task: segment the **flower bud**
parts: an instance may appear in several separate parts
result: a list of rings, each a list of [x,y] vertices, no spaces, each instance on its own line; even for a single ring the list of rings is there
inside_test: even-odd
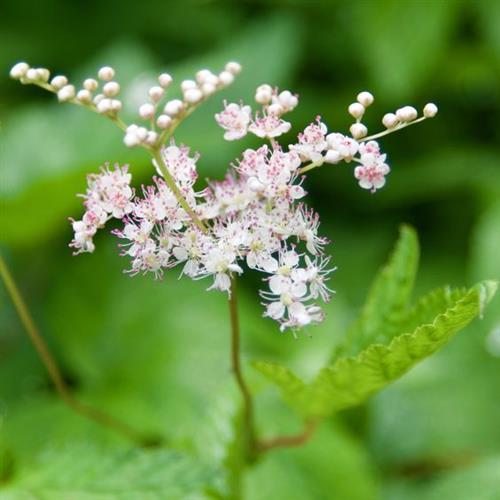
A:
[[[127,131],[125,135],[123,140],[124,144],[128,147],[134,147],[139,145],[140,141],[135,131]]]
[[[166,129],[171,125],[172,121],[172,120],[168,115],[162,114],[160,115],[159,115],[156,122],[157,126],[161,129]]]
[[[393,128],[399,123],[398,117],[393,113],[388,113],[383,116],[382,120],[382,124],[388,129]]]
[[[10,77],[14,79],[19,79],[25,76],[27,72],[30,68],[28,64],[25,62],[19,62],[12,67],[10,71]]]
[[[38,79],[44,82],[48,82],[48,81],[50,77],[50,72],[48,69],[44,68],[38,68],[37,71],[38,75]]]
[[[195,81],[191,80],[185,80],[181,82],[181,89],[184,93],[185,92],[190,89],[197,88],[197,85]]]
[[[163,88],[160,86],[154,86],[149,89],[148,94],[152,101],[156,103],[160,101],[163,96],[165,92]]]
[[[263,85],[256,89],[255,100],[258,104],[267,105],[271,101],[272,97],[272,90],[270,86]]]
[[[121,101],[117,99],[111,99],[111,104],[110,102],[111,110],[114,112],[118,112],[122,110],[123,105]]]
[[[164,88],[168,87],[172,82],[173,80],[171,76],[167,73],[163,73],[159,75],[158,80],[160,84],[161,87]]]
[[[417,110],[414,107],[410,106],[404,106],[404,107],[397,110],[396,113],[397,118],[401,121],[409,122],[417,118],[418,114]]]
[[[50,83],[54,88],[58,90],[68,84],[68,80],[66,76],[60,75],[53,77]]]
[[[219,77],[208,70],[202,70],[198,72],[196,76],[196,80],[200,83],[205,83],[217,86],[220,84]]]
[[[174,99],[174,100],[169,101],[165,104],[164,111],[166,114],[172,117],[177,115],[182,111],[184,106],[183,102],[178,99]]]
[[[236,75],[240,73],[242,68],[240,64],[237,62],[231,61],[227,63],[224,70],[234,75]]]
[[[224,71],[219,74],[219,79],[223,86],[224,85],[230,85],[234,80],[234,73],[228,71]]]
[[[115,75],[115,72],[113,68],[109,66],[104,66],[99,69],[98,74],[98,78],[104,81],[111,81]]]
[[[184,100],[189,103],[191,104],[195,104],[199,102],[203,97],[203,95],[202,91],[198,88],[190,88],[184,92]]]
[[[153,131],[149,131],[145,139],[145,142],[151,146],[154,146],[156,143],[158,139],[158,135],[157,133]]]
[[[25,78],[29,79],[27,80],[35,81],[39,80],[39,75],[37,69],[33,68],[29,68],[31,69],[28,69],[25,75]]]
[[[211,83],[206,82],[208,83],[203,83],[201,86],[201,90],[204,96],[209,96],[215,93],[216,89],[216,86]]]
[[[84,89],[85,89],[91,92],[95,91],[98,87],[99,84],[98,84],[97,80],[96,80],[92,78],[89,78],[84,80],[83,85]]]
[[[271,114],[277,116],[281,115],[284,111],[282,106],[280,104],[276,103],[268,106],[267,110],[268,114]]]
[[[106,114],[112,111],[112,104],[111,99],[107,98],[103,97],[105,98],[100,99],[96,107],[97,107],[97,111],[101,114]]]
[[[103,92],[105,96],[109,97],[113,97],[117,96],[120,91],[120,87],[118,83],[114,81],[111,81],[106,83],[103,87]]]
[[[75,87],[72,85],[66,85],[60,89],[57,93],[58,100],[61,102],[66,102],[74,98],[75,96]]]
[[[426,118],[431,118],[435,116],[438,112],[438,107],[433,103],[427,103],[423,109],[423,113]]]
[[[368,134],[368,130],[366,126],[360,123],[356,123],[352,125],[351,124],[350,130],[351,133],[354,139],[360,139],[364,137]]]
[[[92,100],[92,95],[90,91],[85,89],[79,90],[76,96],[76,98],[80,103],[85,104],[89,104]]]
[[[146,104],[142,104],[139,108],[139,116],[143,119],[148,120],[146,119],[151,119],[154,117],[155,113],[155,107],[153,104],[149,103],[144,103]]]
[[[371,105],[374,101],[374,97],[370,92],[364,91],[360,92],[357,96],[357,101],[366,108],[367,107]]]
[[[362,117],[363,116],[365,111],[365,107],[361,104],[359,102],[355,102],[355,103],[350,104],[348,108],[348,111],[350,115],[357,119]]]

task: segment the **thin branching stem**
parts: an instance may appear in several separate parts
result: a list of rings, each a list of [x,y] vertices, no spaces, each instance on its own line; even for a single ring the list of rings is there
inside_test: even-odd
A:
[[[143,447],[157,446],[161,444],[161,439],[155,436],[147,436],[126,424],[97,409],[82,403],[74,397],[64,379],[60,369],[38,329],[3,257],[0,254],[0,275],[22,323],[41,360],[47,371],[51,380],[63,402],[76,412],[83,416],[92,420],[101,425],[114,430]]]
[[[254,409],[252,395],[244,378],[241,367],[240,352],[240,333],[238,313],[236,277],[231,277],[231,291],[229,301],[229,305],[231,328],[231,364],[233,373],[236,379],[237,384],[243,398],[244,408],[244,412],[245,436],[247,440],[247,457],[251,462],[255,458],[257,450],[257,442],[254,418]]]
[[[304,444],[312,437],[319,424],[319,420],[310,420],[305,423],[304,429],[301,433],[293,435],[280,436],[259,442],[258,449],[260,453],[263,453],[277,448],[294,447]]]
[[[166,166],[161,154],[158,150],[151,150],[151,153],[157,165],[160,170],[167,185],[173,193],[181,206],[190,217],[194,224],[202,231],[206,233],[208,229],[195,212],[189,205],[177,185],[175,180]]]

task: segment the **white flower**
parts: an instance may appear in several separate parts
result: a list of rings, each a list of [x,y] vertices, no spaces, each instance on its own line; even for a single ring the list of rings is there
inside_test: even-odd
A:
[[[260,138],[274,138],[288,132],[292,125],[273,114],[268,114],[261,117],[259,117],[254,120],[248,128],[249,131]]]
[[[328,144],[328,148],[331,150],[337,151],[345,161],[351,161],[353,157],[358,151],[359,145],[357,141],[351,138],[339,133],[330,133],[326,138]]]
[[[390,171],[389,166],[384,162],[386,157],[385,155],[381,155],[377,152],[373,153],[367,152],[360,156],[361,165],[355,168],[354,173],[355,178],[358,179],[360,187],[364,189],[370,189],[372,193],[384,186],[386,181],[385,177]]]
[[[224,102],[224,110],[221,112],[216,114],[215,117],[218,124],[225,130],[224,139],[230,141],[239,139],[243,137],[247,134],[249,124],[251,120],[251,106],[233,103],[228,104]]]
[[[325,124],[321,122],[318,116],[316,123],[312,123],[304,129],[303,133],[299,134],[298,138],[299,140],[298,144],[292,145],[291,144],[290,149],[297,152],[302,160],[316,162],[322,161],[323,156],[322,152],[329,146],[325,138],[327,132],[327,128]]]
[[[236,264],[236,254],[229,249],[213,248],[207,255],[203,262],[207,273],[214,275],[214,283],[207,289],[210,290],[216,289],[225,292],[229,292],[231,284],[230,273],[233,272],[240,274],[243,272],[242,268]]]

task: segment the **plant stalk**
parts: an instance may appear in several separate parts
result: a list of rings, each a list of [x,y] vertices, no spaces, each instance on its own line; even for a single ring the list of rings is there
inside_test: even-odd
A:
[[[208,229],[195,212],[189,205],[180,190],[164,162],[160,152],[157,150],[151,150],[152,155],[162,174],[167,185],[174,194],[177,200],[181,206],[190,217],[194,223],[202,232],[206,233]]]
[[[266,452],[272,449],[286,447],[295,447],[306,443],[313,435],[318,426],[319,421],[315,420],[310,420],[305,423],[305,428],[301,433],[294,435],[280,436],[259,442],[259,452],[262,453]]]
[[[244,408],[244,423],[246,432],[245,436],[247,440],[247,458],[251,463],[255,460],[257,452],[257,442],[254,419],[254,409],[252,396],[245,380],[241,369],[240,352],[240,333],[237,302],[237,295],[236,276],[231,277],[231,287],[229,300],[229,304],[231,328],[231,366],[238,386],[243,398]]]
[[[36,326],[25,302],[2,256],[0,254],[0,275],[5,284],[8,293],[14,305],[20,319],[27,333],[48,373],[50,378],[63,402],[76,412],[94,421],[99,424],[112,429],[143,447],[159,446],[162,439],[155,436],[146,436],[124,423],[94,408],[82,403],[74,397],[64,379],[56,361]]]

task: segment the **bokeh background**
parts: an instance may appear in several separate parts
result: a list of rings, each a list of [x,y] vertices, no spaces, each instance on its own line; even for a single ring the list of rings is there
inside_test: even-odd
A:
[[[246,275],[240,289],[245,359],[280,360],[308,376],[324,362],[361,306],[371,280],[393,245],[400,222],[411,223],[419,232],[423,256],[417,286],[418,293],[443,284],[469,285],[480,279],[500,277],[500,166],[499,162],[500,46],[500,3],[494,0],[266,1],[152,1],[148,2],[48,0],[28,3],[5,0],[0,8],[0,250],[12,269],[37,322],[63,368],[66,379],[79,396],[138,427],[165,434],[172,444],[220,459],[215,436],[229,432],[223,425],[237,402],[229,377],[227,305],[224,296],[205,292],[206,282],[178,281],[173,271],[160,283],[149,277],[130,278],[121,272],[129,264],[119,257],[115,239],[106,232],[98,237],[96,254],[73,257],[66,244],[72,238],[67,217],[82,213],[76,194],[85,190],[85,175],[106,161],[130,162],[138,186],[152,175],[146,154],[123,147],[120,133],[99,117],[56,103],[54,97],[34,87],[24,87],[8,79],[9,66],[21,59],[80,80],[105,63],[114,66],[131,99],[137,98],[148,79],[164,69],[180,79],[205,66],[217,71],[228,58],[241,61],[245,70],[230,89],[216,97],[178,130],[177,139],[201,152],[200,177],[221,177],[229,164],[250,141],[225,144],[212,118],[224,98],[251,98],[255,85],[266,82],[300,93],[300,106],[291,116],[296,133],[320,114],[332,130],[346,131],[350,123],[346,108],[360,90],[371,90],[377,99],[366,115],[368,125],[377,130],[382,115],[408,103],[420,108],[430,100],[440,105],[439,117],[385,138],[382,143],[392,168],[386,188],[373,195],[358,188],[349,168],[332,166],[314,171],[307,182],[311,204],[321,213],[323,232],[333,240],[330,249],[338,269],[332,281],[337,292],[323,326],[307,329],[298,340],[280,333],[273,322],[261,318],[257,277]],[[500,499],[500,303],[497,297],[481,321],[476,321],[440,352],[358,410],[342,414],[324,426],[318,437],[301,450],[281,451],[269,456],[251,472],[244,485],[245,499]],[[4,289],[0,285],[0,489],[47,465],[39,458],[47,449],[56,451],[59,472],[95,445],[95,463],[105,459],[108,447],[124,446],[123,440],[70,412],[58,399],[19,322]],[[271,390],[248,368],[258,399],[259,426],[265,434],[298,426]]]

